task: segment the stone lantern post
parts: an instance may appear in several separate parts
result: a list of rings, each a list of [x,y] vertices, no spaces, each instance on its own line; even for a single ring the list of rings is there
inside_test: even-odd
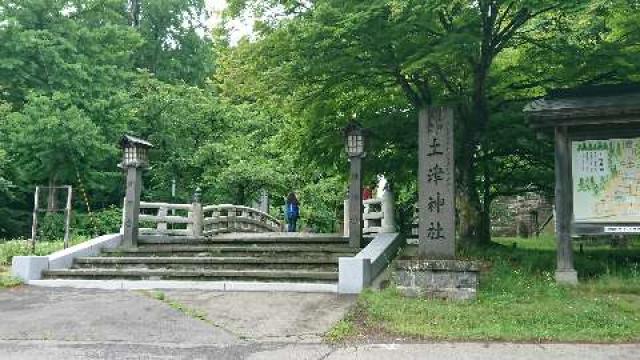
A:
[[[120,143],[123,150],[123,160],[120,165],[126,172],[126,192],[123,219],[123,247],[137,247],[138,241],[139,217],[139,210],[143,169],[148,168],[148,150],[153,147],[151,143],[125,134]]]
[[[362,201],[362,160],[365,156],[365,132],[359,123],[352,121],[344,128],[345,138],[345,147],[350,163],[349,190],[349,243],[351,247],[359,248],[362,247],[363,208]]]

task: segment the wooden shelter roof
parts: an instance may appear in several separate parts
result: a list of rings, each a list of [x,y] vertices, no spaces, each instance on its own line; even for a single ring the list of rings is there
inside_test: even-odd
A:
[[[625,85],[605,85],[563,90],[553,91],[546,97],[531,102],[523,109],[528,116],[530,125],[535,128],[562,126],[571,126],[609,124],[621,124],[635,122],[640,122],[640,84],[629,84]]]

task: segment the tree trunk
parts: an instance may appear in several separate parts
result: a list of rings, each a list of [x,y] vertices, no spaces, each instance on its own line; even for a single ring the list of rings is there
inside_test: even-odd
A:
[[[129,20],[131,26],[134,27],[139,27],[140,17],[141,5],[141,1],[143,0],[129,0],[130,13],[129,14],[130,19]]]
[[[484,245],[489,243],[491,239],[491,206],[493,198],[491,192],[491,182],[487,165],[487,159],[485,158],[483,162],[482,171],[483,171],[482,188],[482,207],[480,213],[480,223],[478,237],[478,245]]]
[[[240,184],[239,186],[238,184],[238,190],[236,200],[236,204],[233,205],[247,205],[245,204],[246,196],[246,188],[244,185]]]
[[[491,204],[484,204],[483,210],[480,214],[480,224],[479,229],[478,240],[477,245],[485,245],[489,243],[491,239],[491,221],[490,210]]]
[[[461,245],[466,245],[473,244],[477,242],[478,229],[480,221],[479,215],[481,208],[480,199],[478,193],[476,178],[477,174],[476,167],[477,166],[475,157],[477,146],[477,125],[473,110],[469,111],[466,108],[462,116],[463,121],[459,130],[460,133],[459,142],[462,145],[457,149],[461,152],[457,158],[458,184],[457,209],[458,213],[458,233]]]
[[[460,242],[464,245],[473,245],[487,243],[490,239],[490,216],[487,212],[488,207],[483,207],[480,196],[481,191],[484,196],[485,189],[478,189],[477,168],[478,164],[476,155],[479,150],[484,138],[489,120],[489,112],[487,94],[487,87],[488,73],[491,60],[488,56],[483,56],[475,68],[471,112],[466,119],[462,132],[462,151],[459,170],[460,178],[460,192],[458,209],[460,218],[459,227]]]
[[[460,244],[464,246],[474,244],[479,241],[478,237],[480,224],[481,206],[475,190],[471,190],[470,192],[468,188],[460,190],[457,199],[457,207],[459,219],[458,230],[459,234]]]

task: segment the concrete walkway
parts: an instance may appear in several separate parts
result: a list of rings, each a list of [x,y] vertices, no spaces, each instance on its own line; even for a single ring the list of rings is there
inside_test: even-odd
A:
[[[25,287],[0,291],[0,359],[257,359],[391,359],[395,360],[414,359],[470,359],[513,360],[544,359],[582,360],[597,359],[640,359],[640,345],[495,344],[465,343],[386,344],[337,347],[321,343],[321,337],[353,304],[355,298],[324,294],[277,293],[223,293],[200,291],[164,291],[164,302],[137,292],[77,289]]]

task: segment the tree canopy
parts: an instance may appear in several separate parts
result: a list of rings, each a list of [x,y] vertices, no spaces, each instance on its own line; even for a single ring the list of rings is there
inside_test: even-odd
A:
[[[123,193],[117,144],[123,133],[132,133],[153,142],[152,170],[145,174],[144,197],[160,200],[188,201],[196,187],[201,187],[206,201],[251,204],[264,189],[274,198],[272,211],[276,214],[286,192],[298,191],[306,227],[329,231],[336,225],[346,188],[346,162],[340,130],[354,117],[371,131],[365,166],[367,183],[382,174],[392,183],[400,203],[400,219],[407,225],[417,197],[417,118],[419,111],[429,106],[452,105],[456,113],[457,211],[461,238],[467,242],[489,239],[491,204],[499,196],[536,192],[551,196],[553,185],[552,143],[547,139],[540,139],[529,129],[521,110],[524,104],[552,89],[595,84],[640,82],[640,21],[637,16],[640,6],[636,0],[593,0],[577,2],[554,0],[517,0],[443,1],[387,0],[353,1],[229,0],[220,25],[213,29],[206,27],[208,16],[204,0],[4,0],[0,6],[0,195],[0,237],[26,234],[34,185],[68,184],[85,189],[90,208],[99,209],[120,203]],[[231,45],[229,30],[223,26],[236,18],[255,19],[253,35]],[[76,195],[75,208],[88,212],[86,201]],[[171,183],[177,183],[176,199],[171,199]]]

